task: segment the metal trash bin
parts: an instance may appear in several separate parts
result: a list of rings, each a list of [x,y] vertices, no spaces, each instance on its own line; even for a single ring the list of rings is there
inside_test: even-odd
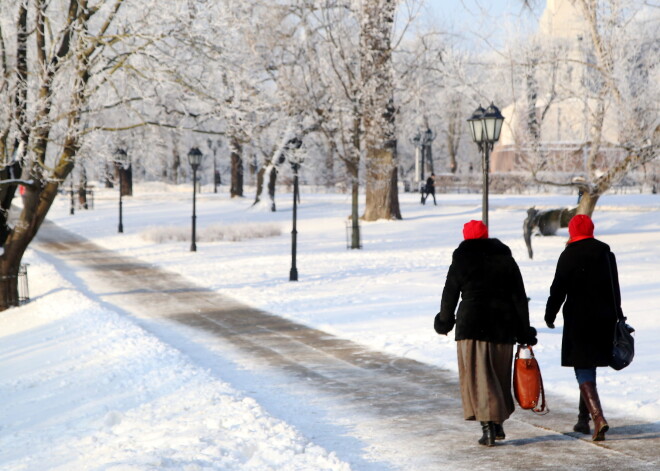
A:
[[[29,302],[29,294],[27,274],[27,264],[20,264],[17,275],[8,275],[0,277],[4,280],[15,280],[15,285],[13,282],[3,283],[6,290],[5,297],[8,306],[19,306]]]

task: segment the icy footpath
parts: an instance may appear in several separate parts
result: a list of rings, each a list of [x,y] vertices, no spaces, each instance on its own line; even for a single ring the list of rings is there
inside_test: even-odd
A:
[[[30,286],[32,301],[24,306],[0,313],[0,470],[135,470],[172,469],[189,471],[210,469],[233,470],[349,470],[350,466],[331,453],[309,441],[290,425],[268,415],[254,400],[235,391],[226,383],[193,364],[183,355],[124,318],[86,297],[32,250],[25,259],[30,265]]]

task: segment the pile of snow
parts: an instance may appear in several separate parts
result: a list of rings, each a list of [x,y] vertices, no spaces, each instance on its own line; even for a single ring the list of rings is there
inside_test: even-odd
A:
[[[229,241],[235,242],[250,239],[272,237],[282,235],[282,230],[279,224],[260,223],[245,223],[228,225],[216,224],[202,228],[196,234],[196,242],[206,242]],[[147,241],[157,243],[191,241],[191,228],[179,226],[162,226],[160,227],[151,227],[141,232],[141,236]]]

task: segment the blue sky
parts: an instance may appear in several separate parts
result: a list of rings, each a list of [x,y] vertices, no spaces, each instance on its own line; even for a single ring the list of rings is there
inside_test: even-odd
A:
[[[494,42],[499,42],[511,31],[519,32],[521,29],[534,28],[540,15],[545,7],[545,0],[535,0],[536,7],[532,13],[523,9],[522,0],[426,0],[426,21],[441,29],[453,32],[469,42],[476,41],[478,36],[485,37]]]

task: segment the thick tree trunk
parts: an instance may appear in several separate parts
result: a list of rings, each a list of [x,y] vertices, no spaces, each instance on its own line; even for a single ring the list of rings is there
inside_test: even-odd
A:
[[[364,220],[391,219],[401,219],[398,199],[396,153],[395,112],[393,101],[393,80],[391,38],[397,1],[392,0],[379,0],[362,3],[361,39],[360,44],[362,97],[361,102],[364,136],[366,171],[366,202]]]
[[[0,263],[0,311],[19,305],[18,278],[18,271],[19,265],[4,267],[4,263]]]
[[[601,195],[598,193],[591,193],[584,191],[578,205],[576,214],[582,214],[587,215],[591,217],[595,209],[598,200]]]
[[[16,306],[19,302],[18,287],[18,274],[23,254],[37,233],[49,210],[56,196],[59,185],[54,181],[49,183],[41,190],[27,187],[24,197],[25,205],[20,217],[20,223],[16,225],[4,244],[4,251],[0,258],[0,311]],[[65,170],[64,173],[68,174],[71,170]]]

